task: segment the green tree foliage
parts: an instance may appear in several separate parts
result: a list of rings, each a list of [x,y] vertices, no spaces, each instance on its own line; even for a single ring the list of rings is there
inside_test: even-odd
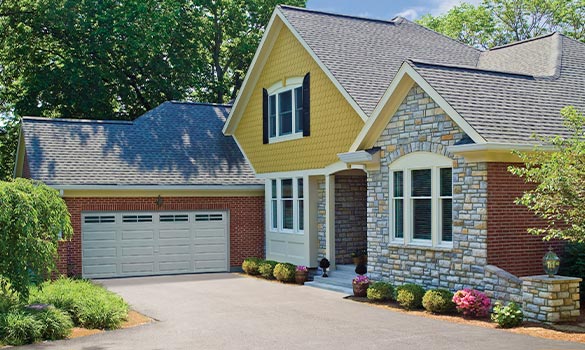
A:
[[[535,188],[524,193],[522,197],[517,199],[516,203],[527,207],[548,224],[544,227],[531,228],[527,230],[532,234],[541,235],[547,240],[557,238],[577,242],[585,242],[585,117],[573,107],[565,107],[561,112],[566,128],[571,131],[571,135],[567,137],[558,136],[541,140],[552,147],[552,151],[536,147],[534,152],[526,153],[516,152],[526,165],[522,167],[510,167],[509,171],[516,175],[521,177],[528,183],[535,184]]]
[[[17,179],[12,182],[0,182],[0,246],[0,278],[0,283],[18,293],[23,300],[27,300],[29,292],[29,286],[36,276],[46,276],[55,268],[55,259],[57,255],[58,242],[62,239],[70,239],[72,232],[69,214],[65,203],[57,191],[41,183],[24,179]]]
[[[5,181],[12,178],[15,164],[15,153],[17,146],[19,131],[19,122],[18,118],[12,117],[8,117],[4,118],[0,117],[0,181]]]
[[[585,42],[585,0],[483,0],[483,2],[476,6],[466,3],[456,6],[444,15],[435,16],[427,15],[421,18],[418,22],[424,26],[473,46],[485,49],[517,41],[528,39],[551,32],[557,31],[581,41]]]
[[[282,3],[304,7],[306,0],[32,0],[0,0],[0,114],[9,112],[17,116],[37,116],[100,119],[133,119],[167,100],[195,99],[200,101],[223,103],[235,98],[266,26],[276,5]],[[5,160],[14,156],[15,144],[12,138],[4,144],[11,146],[0,148],[2,163],[0,179],[9,177],[4,169]]]

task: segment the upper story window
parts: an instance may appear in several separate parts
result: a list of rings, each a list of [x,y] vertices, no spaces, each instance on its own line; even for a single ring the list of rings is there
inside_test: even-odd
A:
[[[263,143],[265,144],[297,139],[310,135],[310,76],[308,72],[304,77],[299,77],[287,78],[274,84],[267,89],[263,89]]]
[[[416,152],[403,157],[390,165],[390,217],[391,237],[392,241],[407,244],[452,247],[452,160],[439,155],[425,152]]]
[[[303,99],[302,86],[295,85],[280,89],[269,96],[268,100],[269,120],[269,138],[272,139],[285,137],[291,135],[298,135],[302,137],[303,127]]]

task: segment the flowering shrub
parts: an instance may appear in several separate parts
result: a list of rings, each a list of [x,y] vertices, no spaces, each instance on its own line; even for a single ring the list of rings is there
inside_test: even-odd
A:
[[[309,269],[305,266],[300,265],[296,267],[296,271],[305,272],[309,271],[307,270]]]
[[[295,265],[288,263],[279,263],[274,267],[273,274],[273,275],[278,281],[283,282],[291,282],[295,280],[295,277],[296,265]]]
[[[259,274],[263,277],[267,279],[274,279],[273,272],[274,269],[278,262],[270,260],[266,260],[260,264],[258,268]]]
[[[486,316],[490,310],[491,302],[489,298],[483,293],[479,291],[472,289],[467,288],[457,291],[454,295],[452,299],[456,306],[458,311],[462,313],[467,316],[482,317]]]
[[[454,294],[447,290],[441,289],[433,289],[426,292],[423,297],[422,302],[423,307],[428,311],[432,313],[440,314],[449,313],[455,311],[455,305],[452,300]]]
[[[492,321],[496,322],[502,328],[509,328],[516,327],[521,325],[523,320],[523,313],[520,307],[515,303],[511,301],[506,307],[499,301],[497,301],[494,306],[493,312],[491,316]]]
[[[380,301],[391,300],[394,295],[394,287],[391,283],[383,282],[379,281],[372,284],[367,290],[367,297],[369,300]]]
[[[258,275],[259,273],[259,268],[260,264],[265,261],[263,259],[254,257],[250,257],[245,259],[242,264],[242,268],[244,272],[250,275]]]
[[[353,279],[352,283],[355,284],[359,285],[360,284],[369,284],[370,282],[369,278],[366,276],[362,275],[358,275]]]

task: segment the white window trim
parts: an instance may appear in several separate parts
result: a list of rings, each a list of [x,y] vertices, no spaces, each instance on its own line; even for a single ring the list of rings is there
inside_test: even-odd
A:
[[[445,248],[453,248],[453,241],[442,241],[440,231],[442,218],[440,209],[441,198],[451,198],[453,197],[440,196],[440,168],[453,168],[453,161],[446,157],[434,153],[426,152],[414,152],[398,159],[389,166],[389,222],[390,244],[426,248],[430,247]],[[426,169],[431,169],[431,211],[432,215],[431,236],[431,240],[414,239],[412,229],[414,217],[411,213],[413,209],[413,200],[411,194],[411,174],[413,170],[423,170]],[[403,171],[403,238],[395,238],[395,227],[394,212],[395,208],[394,199],[394,172]]]
[[[304,234],[304,230],[299,230],[299,200],[303,200],[303,209],[305,213],[307,209],[306,206],[307,202],[303,193],[303,198],[299,198],[298,187],[298,180],[303,178],[303,187],[306,186],[304,177],[284,177],[282,178],[269,179],[270,186],[270,190],[267,196],[270,202],[269,210],[270,224],[270,232],[275,232],[289,234]],[[287,229],[283,228],[283,200],[292,200],[293,204],[293,229]],[[277,185],[277,193],[276,197],[277,205],[277,227],[275,230],[273,223],[272,201],[274,200],[272,197],[272,181],[275,180]],[[292,180],[293,192],[293,198],[282,199],[282,180],[288,180]]]
[[[270,97],[276,95],[275,99],[276,103],[275,109],[276,111],[276,123],[275,128],[276,132],[276,136],[272,137],[269,136],[269,144],[294,140],[303,138],[303,131],[295,132],[297,118],[302,118],[303,116],[297,116],[297,111],[296,100],[294,92],[295,89],[300,87],[302,90],[303,77],[293,77],[291,78],[287,78],[283,81],[279,81],[271,86],[267,89],[268,95],[268,104],[270,100]],[[282,135],[278,135],[280,127],[279,108],[279,103],[278,94],[291,90],[292,94],[292,131],[290,134]],[[270,131],[270,114],[269,119],[268,127]]]

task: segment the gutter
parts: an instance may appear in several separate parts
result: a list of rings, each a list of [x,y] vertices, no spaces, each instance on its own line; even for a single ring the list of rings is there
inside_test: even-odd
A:
[[[246,185],[53,185],[49,184],[49,186],[60,191],[73,190],[123,190],[130,191],[134,190],[151,191],[181,190],[186,191],[192,191],[196,190],[203,191],[226,191],[249,190],[264,190],[266,186],[262,184]]]
[[[481,144],[468,144],[456,145],[447,147],[447,151],[453,154],[463,156],[467,162],[511,162],[518,163],[523,161],[514,151],[517,151],[525,153],[534,153],[535,150],[547,152],[551,152],[555,150],[555,147],[551,145],[527,144],[495,143],[485,143]]]

